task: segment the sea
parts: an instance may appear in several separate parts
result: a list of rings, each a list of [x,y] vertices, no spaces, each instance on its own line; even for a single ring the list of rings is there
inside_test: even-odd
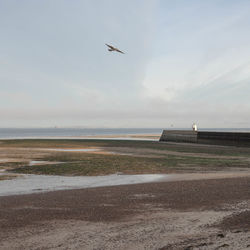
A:
[[[0,139],[12,139],[35,138],[65,138],[69,137],[78,138],[89,136],[102,137],[114,135],[124,135],[124,136],[132,134],[134,135],[151,134],[161,134],[164,129],[172,129],[190,130],[190,128],[0,128]],[[235,132],[250,132],[250,128],[200,128],[199,131],[214,131]]]
[[[99,136],[104,137],[102,136],[121,135],[128,135],[133,134],[137,135],[144,134],[161,134],[162,130],[161,128],[0,128],[0,139],[35,138],[60,138],[69,137],[80,138],[86,136]]]

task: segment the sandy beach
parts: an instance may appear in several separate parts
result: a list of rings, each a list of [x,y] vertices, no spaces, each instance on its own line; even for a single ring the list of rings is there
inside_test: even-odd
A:
[[[0,234],[1,242],[0,249],[18,249],[22,248],[29,249],[220,249],[247,249],[250,244],[249,232],[250,228],[250,188],[250,177],[246,178],[238,178],[169,182],[86,189],[51,192],[40,194],[35,194],[5,197],[0,197],[0,220],[1,230]]]
[[[54,140],[3,140],[0,144],[0,165],[2,181],[0,181],[1,192],[0,201],[0,249],[92,249],[246,249],[250,248],[250,173],[249,169],[250,148],[243,148],[169,143],[160,143],[153,141],[95,140]]]

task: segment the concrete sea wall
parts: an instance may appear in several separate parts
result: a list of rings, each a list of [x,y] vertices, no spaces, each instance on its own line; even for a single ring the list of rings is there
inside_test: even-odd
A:
[[[219,132],[205,131],[201,131],[195,132],[197,131],[175,130],[163,130],[161,137],[160,136],[160,141],[181,142],[187,142],[205,144],[222,145],[243,146],[250,146],[250,133],[238,132]]]
[[[160,141],[164,141],[181,142],[193,142],[193,143],[197,142],[197,133],[196,131],[180,130],[163,130],[162,134],[160,138]]]
[[[250,146],[250,133],[236,132],[214,132],[200,131],[202,132],[198,132],[198,137],[197,139],[198,143],[211,144],[225,145],[242,146]]]

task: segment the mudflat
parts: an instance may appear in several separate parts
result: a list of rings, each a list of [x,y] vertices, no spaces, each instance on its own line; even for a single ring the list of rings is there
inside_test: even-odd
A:
[[[171,174],[171,178],[159,182],[139,184],[45,192],[35,194],[4,196],[0,197],[0,249],[183,249],[249,249],[250,242],[250,148],[242,148],[185,144],[160,143],[153,141],[83,140],[6,140],[0,142],[0,167],[2,179],[15,178],[19,175],[32,174],[40,174],[70,176],[94,176],[118,173],[125,174],[157,174],[162,173]]]
[[[213,146],[186,144],[160,143],[156,141],[102,140],[77,140],[69,139],[60,140],[52,139],[50,140],[40,139],[28,140],[2,140],[0,144],[0,169],[6,169],[15,174],[42,174],[51,175],[84,176],[107,175],[119,172],[125,174],[156,174],[209,172],[228,171],[248,171],[250,163],[250,148],[244,148]],[[34,160],[39,164],[31,164]]]

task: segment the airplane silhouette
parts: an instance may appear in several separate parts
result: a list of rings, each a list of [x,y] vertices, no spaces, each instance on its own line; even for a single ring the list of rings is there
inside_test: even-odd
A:
[[[108,48],[108,49],[110,52],[115,51],[120,53],[125,54],[125,53],[118,49],[110,45],[106,44],[105,44]]]

